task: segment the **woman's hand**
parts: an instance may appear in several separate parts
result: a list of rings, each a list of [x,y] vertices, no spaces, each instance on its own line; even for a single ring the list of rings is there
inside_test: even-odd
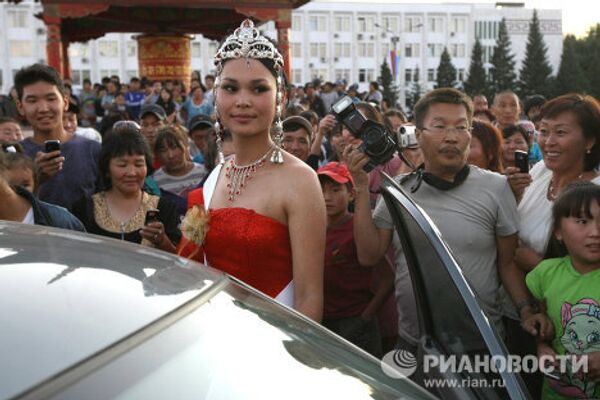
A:
[[[518,168],[514,167],[507,167],[504,172],[507,177],[510,186],[517,201],[519,203],[523,195],[525,189],[531,184],[532,180],[530,173],[522,173]]]
[[[170,240],[166,234],[164,226],[162,222],[158,221],[154,221],[144,226],[140,231],[140,235],[145,239],[151,242],[158,248],[165,251],[173,253],[175,252],[175,247]]]

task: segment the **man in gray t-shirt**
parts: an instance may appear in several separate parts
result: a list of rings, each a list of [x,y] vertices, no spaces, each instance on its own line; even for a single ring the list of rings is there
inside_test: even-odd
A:
[[[515,199],[505,177],[470,165],[468,176],[462,184],[449,190],[441,190],[423,181],[417,191],[411,194],[413,199],[429,216],[436,225],[445,241],[451,249],[471,286],[480,298],[487,313],[502,333],[500,306],[498,295],[499,283],[497,265],[497,237],[513,237],[517,232],[518,223]],[[408,269],[400,243],[398,235],[394,233],[392,243],[394,249],[396,269],[395,288],[399,314],[399,330],[402,337],[413,343],[418,339],[418,325],[414,297]],[[380,197],[372,218],[378,229],[394,230],[392,219],[384,200]],[[415,174],[401,184],[409,192],[418,179]]]
[[[549,322],[538,314],[532,298],[525,285],[524,274],[517,269],[514,263],[514,254],[517,244],[517,222],[516,203],[505,177],[467,165],[471,137],[470,128],[473,111],[471,99],[456,89],[443,88],[434,90],[424,95],[414,108],[417,139],[424,156],[423,170],[410,176],[403,184],[412,195],[417,204],[423,207],[438,227],[454,254],[472,288],[477,292],[489,317],[500,327],[499,277],[514,302],[518,305],[529,332],[536,335],[534,320],[545,328]],[[374,265],[385,255],[393,240],[396,253],[396,291],[402,338],[414,344],[419,334],[411,283],[398,238],[392,240],[394,229],[391,217],[384,202],[380,200],[372,217],[369,202],[368,176],[362,168],[369,161],[366,155],[353,146],[348,146],[343,154],[354,179],[356,194],[355,202],[354,231],[360,265]]]

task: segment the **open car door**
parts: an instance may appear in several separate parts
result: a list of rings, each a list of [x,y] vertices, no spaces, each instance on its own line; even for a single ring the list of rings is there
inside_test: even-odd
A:
[[[443,399],[529,399],[530,396],[519,375],[502,367],[501,360],[509,360],[506,347],[485,314],[475,294],[467,282],[459,266],[435,225],[427,215],[392,178],[384,174],[381,192],[389,209],[402,244],[413,286],[418,313],[420,334],[417,358],[419,365],[416,376],[411,377]],[[459,360],[464,356],[471,360],[496,360],[497,371],[474,371],[467,368],[467,372],[450,368],[430,367],[435,363],[429,362],[429,368],[423,368],[424,360],[440,356],[448,358],[453,355]]]

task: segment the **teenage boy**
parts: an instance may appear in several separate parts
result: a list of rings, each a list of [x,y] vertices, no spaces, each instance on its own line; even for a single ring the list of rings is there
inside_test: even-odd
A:
[[[387,261],[383,260],[372,269],[360,264],[354,239],[354,223],[353,214],[349,212],[349,207],[355,196],[353,179],[347,167],[343,163],[331,162],[320,168],[318,174],[326,205],[327,217],[327,230],[324,275],[324,304],[323,325],[375,356],[381,358],[382,348],[376,315],[392,291],[393,285],[393,273]],[[373,284],[376,275],[378,284]]]
[[[27,155],[34,159],[40,174],[39,198],[44,201],[65,207],[69,210],[73,203],[83,196],[91,196],[97,189],[99,180],[98,159],[101,146],[99,143],[69,132],[63,127],[63,115],[70,105],[62,81],[57,71],[50,67],[40,64],[35,64],[19,70],[15,76],[15,86],[18,94],[17,105],[20,114],[26,118],[33,130],[33,137],[27,138],[21,143]],[[45,141],[56,140],[60,142],[60,150],[45,152]]]

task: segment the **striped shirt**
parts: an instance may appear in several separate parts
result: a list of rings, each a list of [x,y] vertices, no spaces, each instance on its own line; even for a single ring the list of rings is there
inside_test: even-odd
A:
[[[155,172],[153,176],[154,179],[158,185],[162,190],[167,191],[182,197],[186,197],[190,191],[198,187],[208,172],[204,165],[200,164],[194,163],[194,167],[187,174],[180,176],[173,176],[166,173],[162,167]]]

